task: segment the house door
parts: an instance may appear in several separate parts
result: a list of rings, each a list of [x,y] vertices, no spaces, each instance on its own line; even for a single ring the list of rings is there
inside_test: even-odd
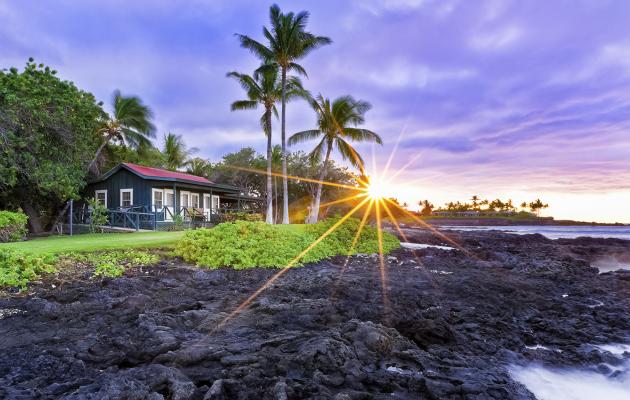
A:
[[[164,198],[165,202],[164,209],[164,215],[165,213],[164,219],[167,221],[171,221],[175,212],[175,197],[173,189],[164,189]]]
[[[203,203],[204,215],[207,221],[211,221],[211,195],[209,194],[204,194],[203,197]]]
[[[184,210],[190,207],[190,192],[185,191],[181,191],[180,194],[180,209],[184,216],[188,216]]]

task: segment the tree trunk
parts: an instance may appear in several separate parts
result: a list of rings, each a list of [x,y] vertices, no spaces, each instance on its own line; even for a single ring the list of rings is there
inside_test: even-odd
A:
[[[282,96],[281,100],[282,104],[281,109],[281,137],[282,157],[283,201],[283,215],[282,224],[289,224],[289,208],[288,189],[287,166],[286,136],[285,126],[286,122],[286,67],[282,67]]]
[[[266,223],[270,224],[274,224],[273,215],[273,200],[272,167],[272,143],[271,120],[271,108],[267,108],[265,112],[266,124],[269,129],[267,133],[267,183],[266,181],[267,190],[266,203],[267,201],[266,219]]]
[[[43,232],[43,227],[41,221],[40,215],[36,208],[32,205],[28,203],[22,204],[22,208],[28,217],[28,224],[31,232],[35,233],[39,233]]]
[[[329,141],[327,144],[327,149],[325,158],[320,175],[316,193],[315,197],[307,223],[313,224],[317,223],[318,219],[323,183],[322,183],[326,176],[328,164],[330,156],[332,149],[332,143]]]
[[[277,177],[274,176],[273,180],[274,184],[274,215],[274,223],[278,224],[278,196],[277,181]]]
[[[90,172],[94,172],[98,177],[99,173],[98,167],[95,167],[96,162],[100,154],[109,141],[109,137],[106,137],[102,144],[99,146],[94,157],[90,163],[88,167],[88,171]]]

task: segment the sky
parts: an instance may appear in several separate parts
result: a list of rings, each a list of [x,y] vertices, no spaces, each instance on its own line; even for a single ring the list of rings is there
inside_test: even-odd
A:
[[[551,206],[544,213],[560,219],[630,223],[630,2],[623,0],[494,1],[434,0],[327,1],[277,1],[283,11],[310,11],[309,31],[332,38],[333,44],[317,50],[299,62],[309,71],[304,83],[311,92],[331,98],[348,94],[371,103],[364,127],[382,135],[384,146],[358,145],[368,164],[382,174],[392,154],[386,176],[393,177],[390,187],[393,196],[413,206],[423,198],[436,204],[479,197],[513,199],[516,205],[539,197]],[[224,76],[230,71],[251,73],[259,63],[247,50],[240,48],[234,33],[246,34],[262,41],[262,26],[268,23],[268,3],[260,1],[56,0],[0,0],[0,68],[22,67],[29,56],[58,70],[60,76],[93,93],[109,107],[113,90],[140,96],[154,111],[159,140],[167,132],[181,134],[189,145],[199,148],[198,155],[217,162],[224,153],[249,145],[263,153],[266,140],[258,124],[260,111],[229,112],[230,102],[244,98],[240,86]],[[315,114],[303,101],[288,104],[287,127],[288,134],[315,127]],[[274,143],[279,143],[279,125],[275,120]]]

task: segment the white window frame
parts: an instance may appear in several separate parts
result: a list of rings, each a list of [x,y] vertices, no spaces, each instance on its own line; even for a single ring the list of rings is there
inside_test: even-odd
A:
[[[218,212],[220,208],[220,196],[216,195],[212,195],[211,198],[211,211],[214,212]],[[216,209],[214,206],[214,201],[216,198]]]
[[[167,212],[165,209],[165,215],[164,220],[168,221],[172,220],[171,214],[175,213],[176,195],[174,189],[164,189],[164,198],[163,196],[164,207],[169,209]],[[167,200],[169,195],[173,195],[173,204],[169,205],[168,204],[168,200]]]
[[[133,188],[127,188],[123,189],[120,189],[120,207],[132,207],[133,205]],[[130,205],[128,206],[124,206],[123,203],[123,193],[130,193]]]
[[[103,194],[105,195],[104,200],[104,205],[107,209],[108,191],[106,190],[95,190],[95,200],[98,200],[98,196],[99,194]]]
[[[200,208],[200,194],[198,193],[190,193],[190,207],[196,208]],[[195,207],[195,202],[193,201],[193,197],[196,196],[197,200],[197,204]]]
[[[191,203],[191,193],[188,191],[180,191],[180,200],[179,205],[180,207],[189,208]],[[183,204],[183,197],[186,193],[188,196],[188,200],[187,204]]]
[[[152,188],[152,194],[151,205],[152,211],[158,212],[159,211],[165,206],[165,193],[164,189],[156,188]],[[162,196],[162,201],[161,199],[162,205],[160,209],[156,209],[156,201],[155,194],[159,192]]]

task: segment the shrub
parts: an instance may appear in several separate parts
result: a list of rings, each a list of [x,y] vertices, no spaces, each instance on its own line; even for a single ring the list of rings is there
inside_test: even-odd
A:
[[[244,221],[255,222],[262,222],[264,219],[262,214],[258,213],[234,212],[228,212],[221,215],[221,221],[224,222]]]
[[[19,241],[24,239],[27,233],[26,223],[27,225],[28,217],[22,212],[0,211],[0,242],[6,242]]]
[[[91,233],[103,232],[102,226],[108,224],[108,215],[107,208],[100,202],[93,198],[87,200],[88,204],[90,208],[90,223],[89,228]]]
[[[114,251],[74,254],[69,254],[65,257],[74,262],[79,262],[87,264],[95,268],[94,276],[117,277],[122,276],[127,268],[137,266],[154,264],[159,261],[159,256],[144,251],[128,250]]]
[[[221,224],[211,229],[204,228],[187,232],[176,247],[175,254],[198,265],[213,268],[225,266],[241,269],[256,267],[285,267],[339,220],[331,219],[312,225],[271,225],[260,222],[239,221]],[[360,222],[355,219],[349,219],[311,249],[295,264],[314,262],[336,255],[347,254]],[[365,226],[353,254],[360,253],[378,253],[377,230],[370,226]],[[385,254],[399,246],[399,242],[393,235],[383,232],[383,250]]]
[[[0,287],[19,287],[23,289],[27,286],[28,282],[36,278],[45,273],[52,273],[56,271],[55,264],[56,260],[54,256],[37,256],[13,250],[5,249],[0,249]]]

